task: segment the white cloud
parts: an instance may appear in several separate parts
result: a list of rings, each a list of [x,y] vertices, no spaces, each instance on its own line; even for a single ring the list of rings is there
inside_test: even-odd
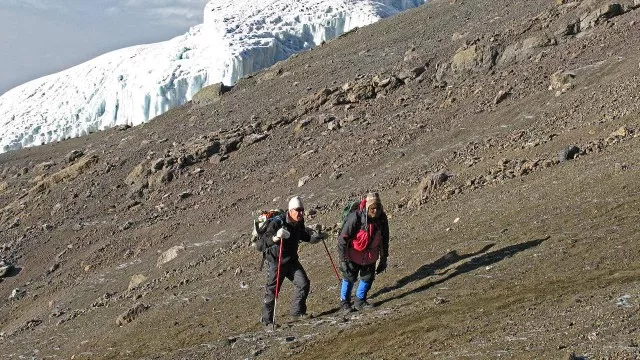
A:
[[[64,7],[58,4],[53,3],[53,1],[47,0],[4,0],[5,4],[10,7],[21,8],[34,9],[44,11],[49,11],[54,10],[58,11],[66,9]]]
[[[154,8],[175,6],[180,7],[197,8],[204,9],[204,5],[209,1],[207,0],[124,0],[124,5],[131,7],[144,7],[148,8],[152,7]]]
[[[161,7],[148,10],[153,16],[152,22],[157,23],[163,23],[167,25],[171,25],[177,27],[188,27],[193,25],[196,21],[196,20],[202,16],[201,12],[196,12],[190,9],[170,6],[171,7]]]
[[[108,15],[117,15],[121,13],[122,13],[122,9],[116,6],[110,6],[112,7],[108,7],[105,11]]]
[[[154,14],[163,17],[174,17],[172,16],[182,17],[187,19],[191,19],[195,18],[199,16],[199,12],[194,11],[191,9],[184,8],[172,6],[167,7],[163,7],[150,9],[149,11]]]
[[[127,8],[152,10],[159,9],[184,9],[185,11],[202,13],[204,11],[204,7],[208,0],[122,0],[122,6]]]
[[[116,0],[117,4],[111,6],[106,11],[109,15],[119,14],[123,12],[135,12],[144,17],[151,17],[154,23],[163,22],[174,26],[185,27],[194,25],[194,21],[202,18],[205,5],[209,0]]]

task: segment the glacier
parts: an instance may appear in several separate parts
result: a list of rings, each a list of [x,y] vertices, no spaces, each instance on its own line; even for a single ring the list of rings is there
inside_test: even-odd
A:
[[[243,77],[284,60],[295,53],[310,49],[357,27],[365,26],[408,9],[422,5],[428,0],[287,0],[260,2],[253,0],[212,0],[205,5],[203,23],[190,28],[185,34],[164,42],[134,46],[113,51],[63,71],[31,81],[8,91],[0,97],[0,153],[81,136],[97,131],[120,125],[139,125],[175,107],[190,101],[194,95],[205,86],[221,82],[230,86]]]

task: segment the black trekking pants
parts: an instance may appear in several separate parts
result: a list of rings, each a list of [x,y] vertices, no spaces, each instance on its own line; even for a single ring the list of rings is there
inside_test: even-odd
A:
[[[375,271],[376,265],[375,263],[367,265],[361,265],[354,262],[349,262],[348,268],[346,272],[341,269],[341,274],[343,279],[353,283],[357,281],[359,276],[361,280],[371,283],[375,280]]]
[[[291,305],[290,313],[292,316],[306,314],[306,301],[310,288],[310,282],[304,269],[298,260],[293,260],[282,265],[280,271],[280,278],[279,285],[281,286],[285,277],[294,283],[294,292]],[[277,277],[277,270],[278,264],[267,261],[267,283],[266,283],[262,309],[262,324],[273,324],[274,307]]]

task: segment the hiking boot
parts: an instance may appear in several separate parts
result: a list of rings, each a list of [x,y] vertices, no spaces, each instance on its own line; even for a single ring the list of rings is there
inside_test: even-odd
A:
[[[342,302],[341,300],[341,305],[340,310],[343,315],[347,315],[354,311],[349,301],[343,300]]]
[[[356,297],[353,308],[357,311],[361,311],[370,309],[374,307],[374,306],[365,299],[361,299]]]

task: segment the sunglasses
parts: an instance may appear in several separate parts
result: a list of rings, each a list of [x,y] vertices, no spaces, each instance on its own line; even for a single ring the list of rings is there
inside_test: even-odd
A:
[[[299,213],[304,212],[304,208],[294,208],[293,210]]]

